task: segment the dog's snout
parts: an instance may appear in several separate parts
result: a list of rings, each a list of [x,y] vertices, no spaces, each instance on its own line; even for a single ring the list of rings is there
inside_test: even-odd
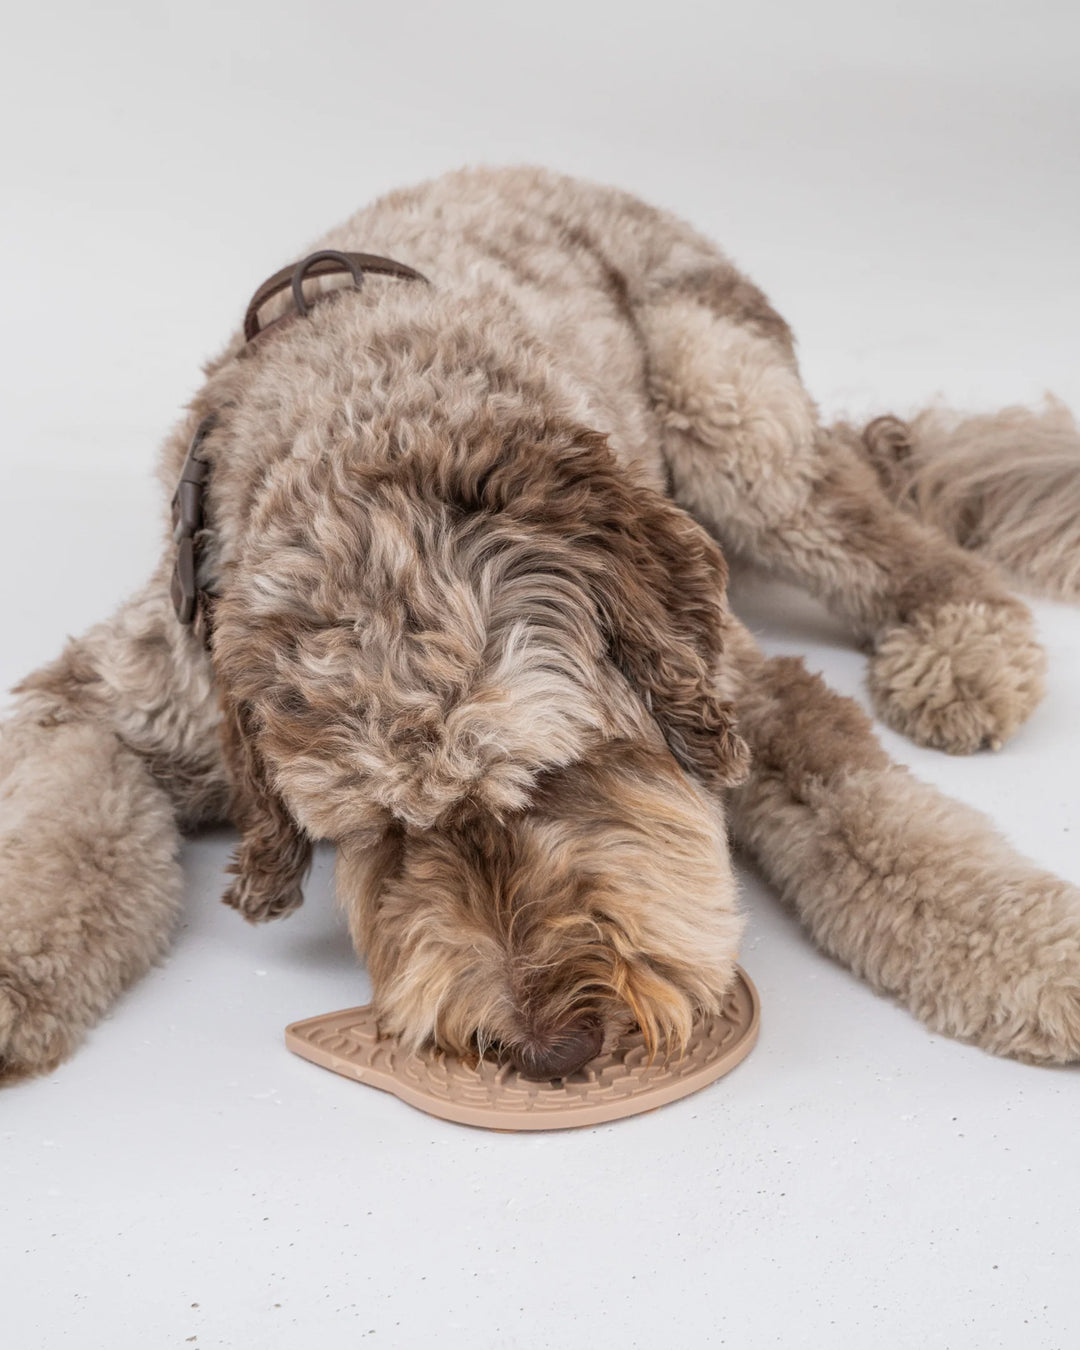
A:
[[[547,1036],[538,1036],[512,1047],[510,1051],[511,1061],[522,1076],[532,1080],[547,1080],[569,1076],[600,1054],[604,1039],[603,1027],[594,1019],[582,1018]]]

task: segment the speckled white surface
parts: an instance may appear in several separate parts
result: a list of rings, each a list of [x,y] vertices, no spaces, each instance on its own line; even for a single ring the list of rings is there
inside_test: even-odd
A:
[[[1066,4],[908,3],[585,5],[242,3],[224,8],[191,4],[24,9],[5,23],[3,278],[0,587],[2,687],[111,607],[149,568],[156,530],[150,473],[156,445],[256,283],[334,220],[377,192],[466,160],[536,160],[621,183],[683,212],[724,242],[797,327],[807,380],[827,411],[906,406],[935,394],[986,408],[1054,389],[1080,408],[1077,11]],[[365,1000],[368,990],[331,903],[328,854],[320,853],[304,910],[281,925],[253,931],[216,903],[231,839],[226,831],[187,844],[189,908],[171,960],[136,988],[57,1075],[0,1094],[0,1341],[19,1350],[410,1347],[946,1347],[950,1350],[1064,1350],[1080,1342],[1078,1072],[1029,1069],[935,1037],[818,954],[758,881],[744,879],[752,925],[743,958],[763,997],[762,1041],[748,1061],[711,1090],[647,1116],[568,1135],[502,1136],[444,1124],[286,1054],[286,1022]],[[1036,606],[1052,665],[1047,702],[1001,755],[954,761],[882,736],[919,774],[991,813],[1023,851],[1079,882],[1080,611]],[[839,688],[862,698],[863,663],[831,621],[792,592],[755,583],[738,587],[738,604],[772,651],[800,651]]]

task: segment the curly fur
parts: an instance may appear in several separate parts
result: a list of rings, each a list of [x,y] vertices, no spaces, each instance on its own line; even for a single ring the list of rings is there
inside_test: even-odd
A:
[[[742,926],[727,851],[728,824],[826,948],[934,1026],[1003,1053],[1052,1062],[1080,1057],[1080,907],[1076,891],[1016,858],[988,824],[891,766],[860,711],[789,662],[766,662],[725,604],[726,552],[799,582],[824,599],[871,651],[870,685],[879,714],[921,743],[960,753],[1005,741],[1039,699],[1043,664],[1028,614],[988,561],[889,501],[876,454],[882,431],[823,426],[799,378],[790,332],[760,291],[689,227],[617,191],[525,169],[463,172],[383,199],[326,237],[321,246],[386,252],[425,273],[430,287],[373,277],[251,345],[231,340],[163,454],[162,476],[170,491],[194,427],[211,411],[212,484],[200,555],[212,652],[173,619],[166,592],[171,543],[147,590],[24,684],[23,702],[0,747],[0,1073],[49,1069],[166,944],[175,907],[177,830],[227,816],[241,829],[227,901],[256,922],[295,908],[315,838],[338,844],[338,888],[385,1028],[409,1042],[508,1055],[532,1074],[569,1072],[626,1022],[639,1023],[657,1053],[678,1047],[697,1013],[717,1006],[730,980]],[[931,444],[930,423],[915,423],[911,444]]]
[[[879,991],[896,996],[934,1030],[1031,1062],[1065,1062],[1077,1059],[1080,1025],[1080,890],[1017,856],[981,814],[943,796],[888,759],[856,704],[835,694],[792,659],[763,662],[755,690],[741,705],[742,723],[754,749],[756,770],[751,783],[732,794],[733,828],[824,949],[845,962]],[[794,737],[800,746],[794,755],[786,748]]]
[[[923,521],[997,563],[1025,588],[1057,599],[1080,600],[1080,431],[1069,409],[1049,396],[1042,411],[1013,407],[996,413],[965,417],[945,408],[927,409],[906,423],[894,417],[880,417],[866,427],[863,442],[891,500]]]

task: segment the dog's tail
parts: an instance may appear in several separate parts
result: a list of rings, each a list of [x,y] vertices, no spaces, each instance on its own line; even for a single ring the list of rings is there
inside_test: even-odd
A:
[[[1080,429],[1066,405],[1049,396],[1040,411],[1015,406],[996,413],[966,416],[941,407],[930,408],[905,422],[889,415],[870,422],[857,437],[890,498],[899,506],[1000,565],[1022,586],[1051,598],[1080,601]]]

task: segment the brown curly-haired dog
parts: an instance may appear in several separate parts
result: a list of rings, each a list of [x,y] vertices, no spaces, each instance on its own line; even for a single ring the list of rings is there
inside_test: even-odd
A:
[[[243,832],[227,901],[255,921],[296,906],[314,838],[338,844],[338,884],[386,1031],[462,1051],[495,1047],[532,1075],[566,1074],[597,1053],[607,1030],[634,1020],[657,1048],[679,1044],[696,1014],[716,1007],[730,979],[742,926],[726,846],[729,826],[827,949],[937,1028],[1003,1053],[1052,1062],[1080,1057],[1080,895],[1014,855],[982,818],[922,785],[885,757],[864,714],[790,660],[766,660],[726,607],[724,550],[809,586],[871,647],[870,685],[880,716],[922,743],[962,753],[1003,742],[1038,702],[1043,662],[1026,612],[987,562],[918,519],[919,493],[901,480],[921,427],[823,428],[798,376],[790,331],[759,290],[692,229],[624,194],[532,169],[464,172],[384,199],[329,235],[322,247],[381,251],[424,273],[429,285],[381,275],[335,294],[249,344],[233,339],[164,452],[163,478],[171,491],[196,426],[214,414],[202,452],[212,467],[198,581],[211,597],[211,640],[178,622],[168,595],[174,545],[145,591],[22,685],[22,705],[0,738],[0,1054],[7,1077],[55,1066],[119,991],[164,950],[178,903],[177,831],[228,816]],[[1051,581],[1066,567],[1060,540],[1047,531],[1043,546],[999,553]],[[1078,444],[1055,424],[1055,472]]]

